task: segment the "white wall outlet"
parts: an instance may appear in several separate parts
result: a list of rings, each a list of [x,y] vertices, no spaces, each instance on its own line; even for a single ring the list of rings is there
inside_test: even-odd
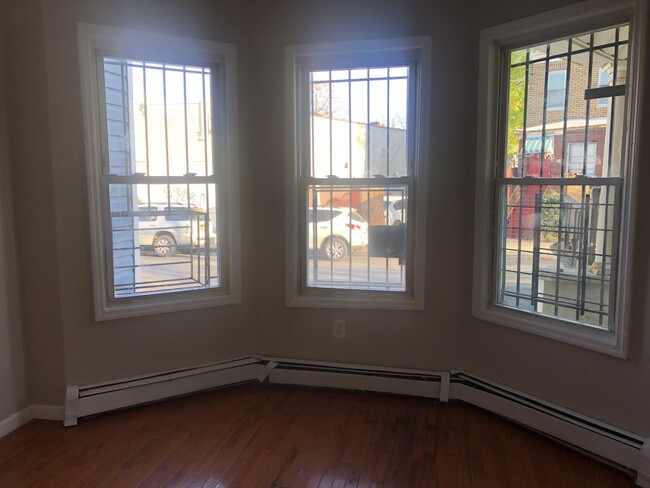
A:
[[[343,319],[334,319],[333,322],[333,334],[334,338],[342,339],[346,337],[346,321]]]

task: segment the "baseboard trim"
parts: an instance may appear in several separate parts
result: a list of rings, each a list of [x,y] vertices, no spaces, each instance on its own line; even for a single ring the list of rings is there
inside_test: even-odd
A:
[[[65,409],[65,425],[75,425],[79,417],[214,388],[249,382],[266,382],[278,384],[380,392],[437,399],[441,401],[458,400],[474,405],[502,416],[580,449],[637,472],[637,484],[644,488],[650,488],[650,442],[643,437],[489,380],[463,372],[452,371],[438,372],[281,358],[247,357],[199,367],[142,376],[92,385],[68,387]],[[63,417],[63,412],[57,407],[34,406],[34,417],[56,419]]]
[[[23,409],[0,421],[0,438],[12,432],[33,419],[59,421],[63,420],[63,407],[51,405],[31,405]]]
[[[0,438],[10,433],[23,425],[33,419],[32,414],[31,405],[21,410],[0,421]]]

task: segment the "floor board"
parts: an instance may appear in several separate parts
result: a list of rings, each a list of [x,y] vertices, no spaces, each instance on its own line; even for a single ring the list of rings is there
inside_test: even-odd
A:
[[[440,404],[430,400],[377,394],[253,385],[244,385],[108,414],[81,421],[76,428],[64,428],[55,422],[33,421],[0,440],[0,487],[93,488],[165,487],[220,488],[310,487],[315,488],[399,487],[556,488],[634,487],[631,477],[499,417],[463,403]]]

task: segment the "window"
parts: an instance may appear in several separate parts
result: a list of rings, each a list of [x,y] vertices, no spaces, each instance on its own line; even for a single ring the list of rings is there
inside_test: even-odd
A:
[[[560,110],[564,108],[564,102],[566,91],[566,70],[558,70],[556,71],[549,71],[547,75],[547,110]]]
[[[288,197],[288,301],[289,305],[385,308],[423,308],[423,293],[424,185],[418,183],[424,176],[425,146],[427,99],[423,87],[428,87],[429,38],[416,38],[287,48],[287,79],[292,96],[289,100],[289,132],[293,138],[288,163],[290,186]]]
[[[236,119],[230,107],[234,107],[234,47],[226,45],[79,23],[80,55],[86,129],[93,248],[96,316],[98,320],[231,303],[239,301],[237,216]]]
[[[598,73],[598,88],[606,87],[611,85],[611,75],[609,71],[610,68],[599,68]],[[598,107],[607,107],[609,100],[608,98],[599,98],[596,102]]]
[[[483,49],[493,53],[483,66],[484,102],[480,113],[479,156],[473,309],[475,317],[615,355],[624,356],[629,279],[632,196],[635,154],[630,151],[638,132],[636,109],[638,85],[638,51],[635,44],[642,26],[627,3],[618,9],[588,4],[542,15],[524,21],[482,32]],[[541,108],[545,102],[547,108],[559,108],[561,112],[551,114]],[[597,74],[607,71],[611,77],[603,87],[605,79]],[[607,98],[605,107],[591,101]],[[563,96],[552,94],[562,86]]]
[[[568,143],[568,166],[567,170],[569,174],[593,176],[596,176],[596,158],[597,142],[589,142],[585,145],[584,143]]]

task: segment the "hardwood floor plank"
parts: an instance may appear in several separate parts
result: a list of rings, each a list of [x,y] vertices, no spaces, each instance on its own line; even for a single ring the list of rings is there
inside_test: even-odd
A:
[[[496,488],[633,488],[633,482],[627,474],[604,465],[504,419],[463,403],[440,404],[427,399],[363,393],[253,385],[245,385],[103,415],[82,421],[77,427],[66,429],[53,422],[33,421],[0,440],[0,486],[15,488],[97,488],[108,487],[259,488],[392,488]]]

